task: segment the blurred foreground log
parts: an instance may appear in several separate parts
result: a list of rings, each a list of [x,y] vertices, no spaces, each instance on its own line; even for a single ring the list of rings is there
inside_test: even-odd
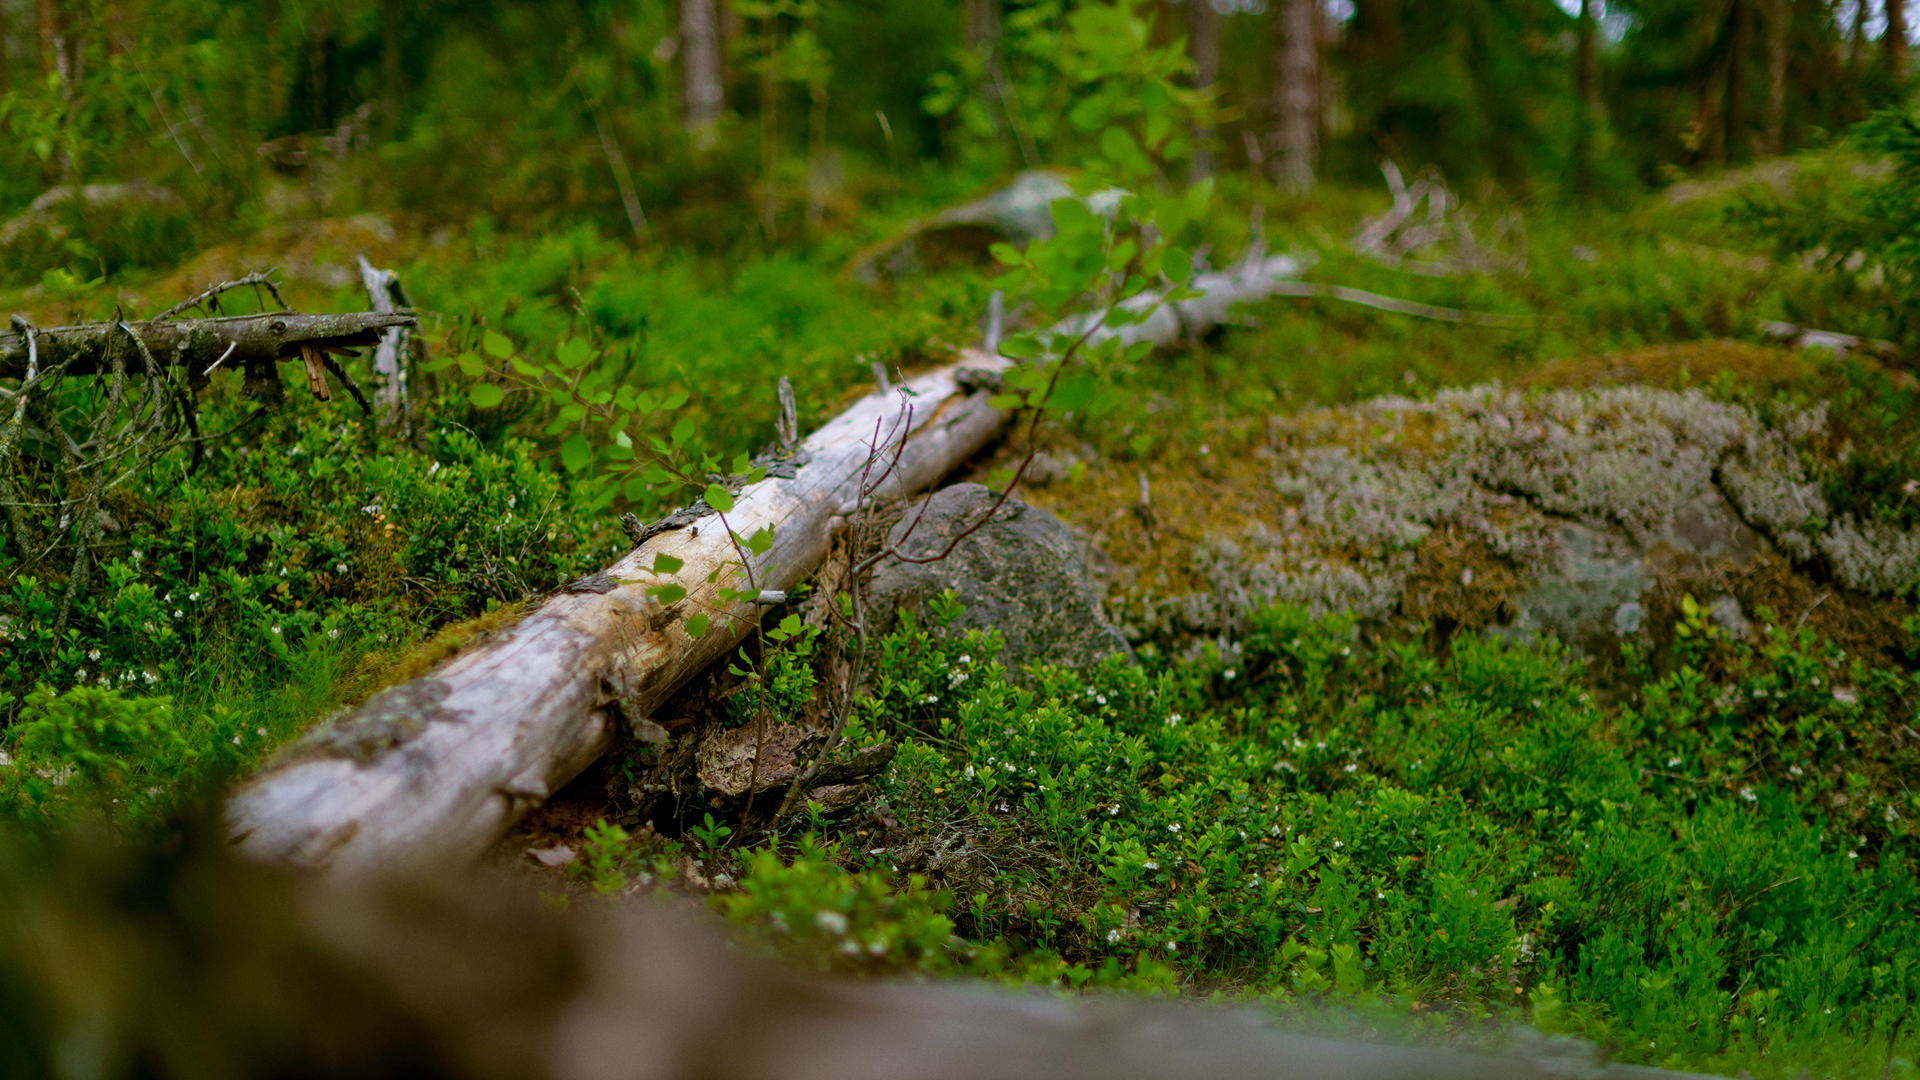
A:
[[[1079,999],[981,984],[815,977],[748,959],[706,920],[637,899],[560,914],[526,889],[496,888],[463,873],[411,884],[322,881],[234,858],[211,830],[191,830],[182,844],[112,850],[70,836],[35,845],[0,836],[0,1059],[0,1076],[76,1076],[76,1054],[96,1077],[434,1077],[467,1080],[669,1080],[710,1076],[749,1080],[1239,1080],[1681,1080],[1682,1073],[1602,1063],[1588,1044],[1521,1033],[1499,1054],[1332,1039],[1281,1030],[1259,1010],[1151,1000]]]
[[[479,643],[419,679],[382,691],[335,725],[310,737],[231,795],[226,809],[234,840],[250,856],[349,873],[385,870],[397,863],[475,859],[524,812],[542,802],[609,748],[621,721],[642,732],[673,693],[744,639],[760,617],[758,604],[721,596],[728,587],[786,591],[810,576],[825,559],[833,532],[858,508],[863,483],[886,476],[870,497],[880,502],[926,489],[984,447],[997,435],[1010,415],[989,405],[1009,360],[969,350],[959,362],[865,397],[799,445],[769,478],[735,492],[725,521],[700,504],[649,528],[638,547],[612,565],[548,599],[498,637]],[[1165,344],[1205,330],[1225,317],[1231,305],[1271,296],[1299,263],[1276,256],[1250,259],[1231,271],[1199,275],[1193,283],[1203,296],[1161,310],[1124,334]],[[771,529],[772,547],[744,559],[729,530],[740,538]],[[672,582],[686,593],[663,604],[648,590]],[[663,556],[676,569],[665,575],[652,572]],[[689,619],[709,624],[699,637],[689,633]]]
[[[139,337],[157,362],[166,366],[187,366],[196,378],[216,363],[230,369],[300,358],[304,349],[327,352],[376,345],[383,331],[416,325],[414,315],[403,313],[308,314],[279,312],[250,315],[194,319],[166,319],[123,324]],[[111,370],[110,350],[122,349],[118,323],[106,322],[33,330],[33,346],[39,371],[62,369],[65,375],[89,375]],[[0,378],[24,378],[31,359],[27,334],[17,329],[0,331]],[[138,360],[128,364],[128,370],[138,373]]]

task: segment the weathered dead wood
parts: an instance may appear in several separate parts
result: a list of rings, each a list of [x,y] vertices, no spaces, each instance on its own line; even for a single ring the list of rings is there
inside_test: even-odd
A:
[[[1009,417],[989,404],[1010,360],[969,350],[959,362],[864,398],[800,444],[777,474],[739,491],[727,516],[682,511],[636,533],[637,548],[611,566],[550,598],[501,636],[470,649],[423,678],[386,690],[241,787],[227,803],[228,822],[243,851],[258,857],[354,874],[419,860],[464,861],[479,856],[521,813],[544,800],[605,751],[622,720],[642,730],[673,693],[744,638],[761,614],[756,603],[722,600],[721,589],[748,587],[785,592],[823,563],[833,533],[863,502],[883,501],[921,491],[988,444]],[[1299,262],[1277,256],[1249,258],[1232,271],[1195,278],[1201,295],[1119,331],[1128,339],[1171,343],[1226,318],[1230,304],[1268,297]],[[750,558],[729,535],[749,536],[770,528],[772,548]],[[672,581],[688,590],[684,598],[662,605],[647,590]],[[690,636],[685,621],[698,614],[711,620],[704,636]],[[670,578],[651,572],[660,555],[680,562]],[[1070,319],[1059,328],[1078,333],[1086,324]]]
[[[960,362],[911,380],[896,394],[870,394],[802,443],[788,476],[772,476],[739,492],[724,522],[713,514],[655,534],[611,567],[552,597],[499,638],[467,651],[427,676],[385,691],[234,793],[227,810],[234,837],[250,855],[352,873],[412,860],[475,858],[522,813],[579,773],[609,746],[619,717],[648,718],[688,679],[727,653],[759,618],[756,603],[721,600],[720,589],[745,587],[740,550],[728,536],[772,529],[772,548],[745,560],[754,587],[781,591],[796,585],[824,560],[834,527],[851,511],[868,460],[905,438],[893,474],[876,497],[896,497],[924,488],[987,444],[1007,419],[960,371],[999,372],[1009,361],[969,352]],[[648,587],[671,581],[688,589],[685,598],[663,605],[647,595]],[[684,620],[699,613],[712,620],[704,637],[689,636]],[[674,575],[655,575],[650,569],[661,554],[682,561]]]
[[[188,367],[197,375],[217,363],[230,369],[300,357],[308,345],[328,352],[377,344],[383,330],[416,325],[415,316],[407,313],[309,314],[280,312],[199,319],[170,319],[122,324],[109,322],[40,329],[33,333],[41,370],[63,370],[66,375],[90,375],[111,369],[110,347],[121,325],[131,328],[159,364]],[[27,374],[29,353],[26,335],[17,331],[0,331],[0,378],[21,378]]]

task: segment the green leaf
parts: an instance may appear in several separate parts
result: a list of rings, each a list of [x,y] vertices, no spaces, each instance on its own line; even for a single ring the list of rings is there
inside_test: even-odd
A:
[[[501,404],[504,398],[503,390],[497,385],[490,383],[479,383],[470,387],[468,391],[468,400],[477,408],[492,408]]]
[[[686,596],[686,591],[684,587],[678,584],[667,584],[649,587],[646,591],[647,595],[664,605],[670,605],[680,600]]]
[[[989,404],[992,408],[1005,411],[1010,411],[1020,408],[1023,402],[1022,396],[1017,394],[999,394],[990,398]]]
[[[746,546],[753,554],[760,555],[770,550],[773,544],[773,534],[771,526],[761,528],[746,539]]]
[[[561,447],[561,456],[563,467],[570,473],[580,472],[592,462],[592,452],[591,447],[584,435],[576,434],[566,440]]]
[[[1191,276],[1191,256],[1186,250],[1178,248],[1170,248],[1163,261],[1161,272],[1167,279],[1177,285],[1184,285]]]
[[[1037,358],[1045,354],[1045,349],[1036,335],[1026,333],[1007,335],[1000,343],[1000,354],[1013,359],[1030,359]]]
[[[683,625],[684,629],[691,638],[698,639],[704,636],[709,626],[709,617],[703,613],[695,613],[684,620]]]
[[[659,404],[659,411],[665,411],[669,412],[677,410],[684,406],[688,400],[688,392],[684,389],[675,389]]]
[[[626,499],[632,502],[638,502],[645,498],[650,492],[650,484],[644,476],[631,476],[625,480],[621,490]]]
[[[489,355],[497,359],[505,359],[513,354],[515,350],[512,341],[504,335],[496,331],[488,330],[484,333],[482,342],[483,350]]]
[[[670,433],[672,444],[677,447],[685,444],[691,437],[695,429],[694,421],[689,417],[682,416],[674,423]]]
[[[591,357],[591,347],[586,340],[579,338],[570,338],[556,347],[556,358],[560,365],[569,369],[577,369],[585,366]]]
[[[1026,261],[1024,254],[1011,244],[1003,242],[995,242],[989,247],[990,254],[999,262],[1005,265],[1012,266],[1023,265]]]
[[[704,495],[707,504],[715,510],[723,514],[732,511],[734,504],[734,498],[727,488],[718,484],[711,484],[706,487]]]
[[[463,375],[469,378],[478,378],[485,372],[485,362],[477,355],[471,352],[464,352],[455,358],[455,362]]]
[[[663,574],[675,574],[685,565],[681,559],[665,553],[656,553],[652,569],[654,573]]]

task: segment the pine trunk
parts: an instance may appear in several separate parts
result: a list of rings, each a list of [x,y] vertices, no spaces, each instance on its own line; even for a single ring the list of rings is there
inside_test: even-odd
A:
[[[1220,27],[1221,17],[1213,7],[1211,0],[1188,0],[1188,34],[1190,58],[1194,67],[1193,80],[1196,89],[1213,90],[1218,82],[1221,56]],[[1216,165],[1213,143],[1215,132],[1209,125],[1195,129],[1195,152],[1193,160],[1193,177],[1198,179],[1213,175]]]
[[[1282,0],[1279,10],[1280,38],[1276,77],[1276,179],[1282,188],[1294,192],[1307,192],[1314,186],[1318,145],[1318,61],[1315,23],[1317,15],[1317,0]]]
[[[712,141],[714,127],[722,115],[724,99],[717,0],[681,0],[680,9],[681,56],[684,99],[683,104],[685,128],[704,145]]]
[[[1907,75],[1909,46],[1908,31],[1904,0],[1886,0],[1886,27],[1883,37],[1884,58],[1888,74],[1897,82],[1904,82]]]
[[[1765,140],[1765,150],[1768,155],[1779,155],[1783,148],[1786,84],[1789,37],[1792,13],[1792,0],[1771,0],[1767,21],[1768,37],[1768,107]]]

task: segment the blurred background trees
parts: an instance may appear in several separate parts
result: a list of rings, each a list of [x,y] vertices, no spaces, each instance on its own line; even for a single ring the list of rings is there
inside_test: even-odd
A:
[[[719,246],[803,239],[841,212],[849,187],[967,186],[1019,168],[1068,164],[1101,133],[1076,129],[1068,114],[1077,78],[1059,28],[1072,0],[573,0],[564,3],[367,0],[0,0],[0,214],[12,215],[54,185],[144,180],[174,190],[206,219],[238,221],[287,210],[412,209],[454,221],[599,215],[609,235],[664,229],[668,238]],[[1213,92],[1216,108],[1196,132],[1195,172],[1240,172],[1297,192],[1319,180],[1376,183],[1379,159],[1439,168],[1455,185],[1494,182],[1509,194],[1624,199],[1649,185],[1820,144],[1904,96],[1910,16],[1896,0],[1139,0],[1132,11],[1187,48],[1186,84]],[[756,212],[723,222],[716,208],[745,205]]]

